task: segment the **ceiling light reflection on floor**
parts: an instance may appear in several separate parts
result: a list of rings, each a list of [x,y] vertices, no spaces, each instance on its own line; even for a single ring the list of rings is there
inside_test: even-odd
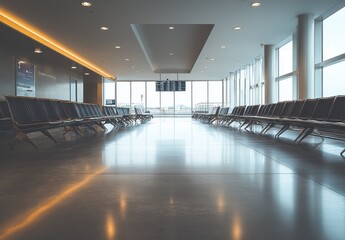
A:
[[[37,207],[32,209],[28,215],[24,216],[18,218],[23,220],[12,224],[5,228],[3,232],[0,233],[0,239],[8,239],[12,235],[34,223],[36,221],[45,213],[57,206],[60,203],[91,181],[94,177],[102,173],[108,169],[106,168],[102,168],[94,173],[89,175],[80,181],[68,187],[63,191],[57,195],[53,198],[51,198],[42,204]]]

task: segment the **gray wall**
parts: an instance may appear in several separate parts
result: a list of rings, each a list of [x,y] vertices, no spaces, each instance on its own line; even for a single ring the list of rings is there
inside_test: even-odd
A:
[[[76,73],[71,70],[65,69],[52,62],[46,61],[47,60],[41,62],[28,54],[17,53],[14,51],[2,49],[0,48],[0,99],[7,95],[15,95],[15,69],[16,59],[27,61],[35,65],[35,77],[36,97],[61,99],[64,100],[70,100],[70,79],[75,79],[78,83],[78,101],[83,102],[83,75],[80,73]]]
[[[50,49],[44,46],[30,38],[18,32],[2,23],[0,23],[0,99],[3,99],[7,95],[16,95],[16,61],[20,60],[35,65],[35,97],[60,99],[65,100],[70,100],[70,83],[71,79],[77,80],[77,100],[82,102],[84,98],[83,93],[83,67],[76,64],[77,69],[70,69],[73,61]],[[42,49],[44,53],[38,54],[34,53],[34,49],[38,47]]]
[[[0,48],[0,99],[2,99],[7,95],[14,95],[15,93],[15,57],[2,49]]]

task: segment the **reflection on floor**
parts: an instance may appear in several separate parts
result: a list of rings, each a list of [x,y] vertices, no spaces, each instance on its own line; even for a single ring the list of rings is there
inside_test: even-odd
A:
[[[261,239],[345,239],[345,161],[338,155],[344,144],[333,140],[327,140],[319,146],[319,138],[312,138],[300,146],[294,145],[288,135],[280,141],[274,140],[273,135],[261,136],[232,128],[217,127],[195,122],[188,118],[156,118],[147,124],[120,130],[116,132],[100,133],[83,139],[70,135],[63,138],[60,130],[54,133],[62,144],[58,148],[41,136],[33,136],[33,140],[40,146],[39,152],[24,144],[19,144],[13,153],[8,149],[12,136],[2,136],[0,140],[1,153],[0,158],[0,239],[35,239],[132,239],[230,239],[234,240]]]

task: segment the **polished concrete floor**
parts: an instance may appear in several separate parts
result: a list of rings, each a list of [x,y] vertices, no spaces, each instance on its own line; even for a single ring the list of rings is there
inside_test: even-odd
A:
[[[321,145],[319,139],[312,137],[300,146],[294,145],[292,139],[298,133],[290,132],[283,136],[281,141],[274,140],[273,135],[264,136],[235,129],[209,125],[193,121],[189,118],[155,118],[149,123],[112,132],[101,133],[80,139],[71,134],[62,139],[60,130],[54,133],[62,143],[57,147],[44,137],[33,135],[33,141],[40,146],[39,152],[24,144],[17,144],[14,151],[9,151],[10,136],[2,136],[0,140],[0,239],[31,240],[108,239],[139,240],[187,239],[230,240],[264,239],[345,240],[345,160],[338,155],[345,143],[327,139]]]

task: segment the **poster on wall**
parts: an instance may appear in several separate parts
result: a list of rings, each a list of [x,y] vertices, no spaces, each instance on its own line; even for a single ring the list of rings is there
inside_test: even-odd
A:
[[[34,69],[34,65],[26,62],[24,61],[17,60],[16,63],[16,95],[19,96],[26,96],[35,97],[35,82]]]

